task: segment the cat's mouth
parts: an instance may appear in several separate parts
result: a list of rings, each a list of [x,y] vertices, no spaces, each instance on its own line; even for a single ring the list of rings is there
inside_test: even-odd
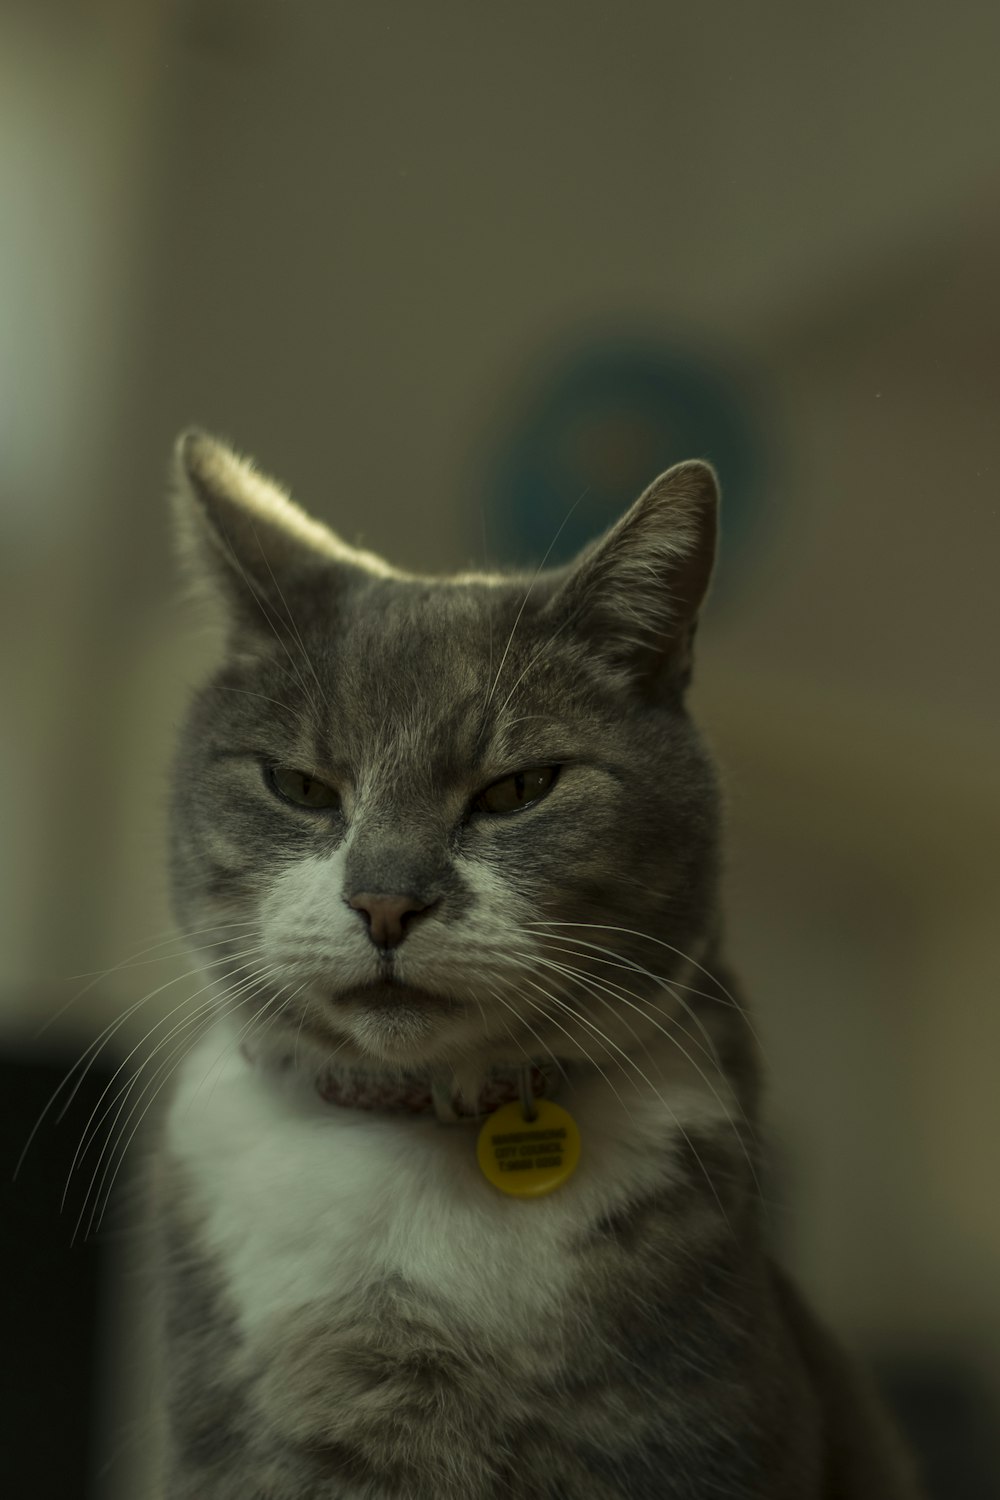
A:
[[[413,1008],[422,1012],[452,1009],[455,1003],[447,997],[422,988],[387,978],[337,991],[331,997],[336,1006],[345,1006],[355,1009],[382,1011]]]

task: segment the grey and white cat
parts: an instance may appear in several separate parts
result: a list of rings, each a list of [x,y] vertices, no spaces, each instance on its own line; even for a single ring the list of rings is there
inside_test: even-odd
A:
[[[719,949],[719,797],[711,762],[684,707],[695,624],[713,564],[718,489],[707,464],[683,463],[657,479],[612,530],[570,566],[529,576],[414,577],[345,544],[219,443],[193,432],[178,445],[177,509],[190,570],[221,601],[229,626],[225,660],[195,700],[181,739],[172,801],[173,883],[178,918],[212,985],[168,1118],[159,1171],[170,1448],[165,1494],[173,1500],[901,1500],[918,1492],[894,1436],[859,1374],[812,1317],[764,1247],[757,1173],[758,1064],[753,1032]],[[545,1197],[509,1196],[477,1164],[478,1118],[508,1100],[530,1115],[546,1093],[577,1122],[582,1148],[576,1172]]]

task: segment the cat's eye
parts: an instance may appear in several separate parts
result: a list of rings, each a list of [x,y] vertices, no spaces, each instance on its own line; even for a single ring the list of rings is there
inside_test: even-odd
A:
[[[559,766],[540,766],[522,770],[495,782],[483,790],[473,801],[473,810],[494,814],[510,813],[536,802],[546,795],[552,788],[558,776]]]
[[[308,809],[327,809],[338,805],[340,800],[336,790],[309,773],[291,768],[279,766],[266,766],[265,779],[270,788],[284,800]]]

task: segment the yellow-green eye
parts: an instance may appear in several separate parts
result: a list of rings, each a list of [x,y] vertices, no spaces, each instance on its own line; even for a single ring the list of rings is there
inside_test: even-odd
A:
[[[557,778],[559,766],[541,766],[519,771],[490,785],[474,799],[473,806],[477,811],[498,814],[513,812],[539,800],[550,791]]]
[[[309,773],[290,768],[270,766],[266,770],[266,778],[271,788],[280,796],[291,803],[311,809],[326,809],[337,805],[340,799],[337,791]]]

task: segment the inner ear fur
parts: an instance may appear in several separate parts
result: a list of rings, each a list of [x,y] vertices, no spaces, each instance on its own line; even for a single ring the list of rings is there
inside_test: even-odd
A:
[[[223,443],[197,428],[180,435],[175,447],[173,502],[177,535],[185,567],[192,580],[222,601],[234,626],[269,631],[286,612],[280,604],[284,594],[316,580],[335,586],[337,574],[387,575],[392,571],[378,556],[348,546],[330,528],[310,516],[290,498],[285,489]]]
[[[714,469],[705,461],[691,460],[672,467],[653,481],[618,522],[575,561],[556,596],[553,607],[569,616],[574,627],[608,663],[625,671],[641,686],[652,692],[669,683],[685,686],[690,674],[693,641],[698,614],[710,582],[716,549],[719,488]]]

